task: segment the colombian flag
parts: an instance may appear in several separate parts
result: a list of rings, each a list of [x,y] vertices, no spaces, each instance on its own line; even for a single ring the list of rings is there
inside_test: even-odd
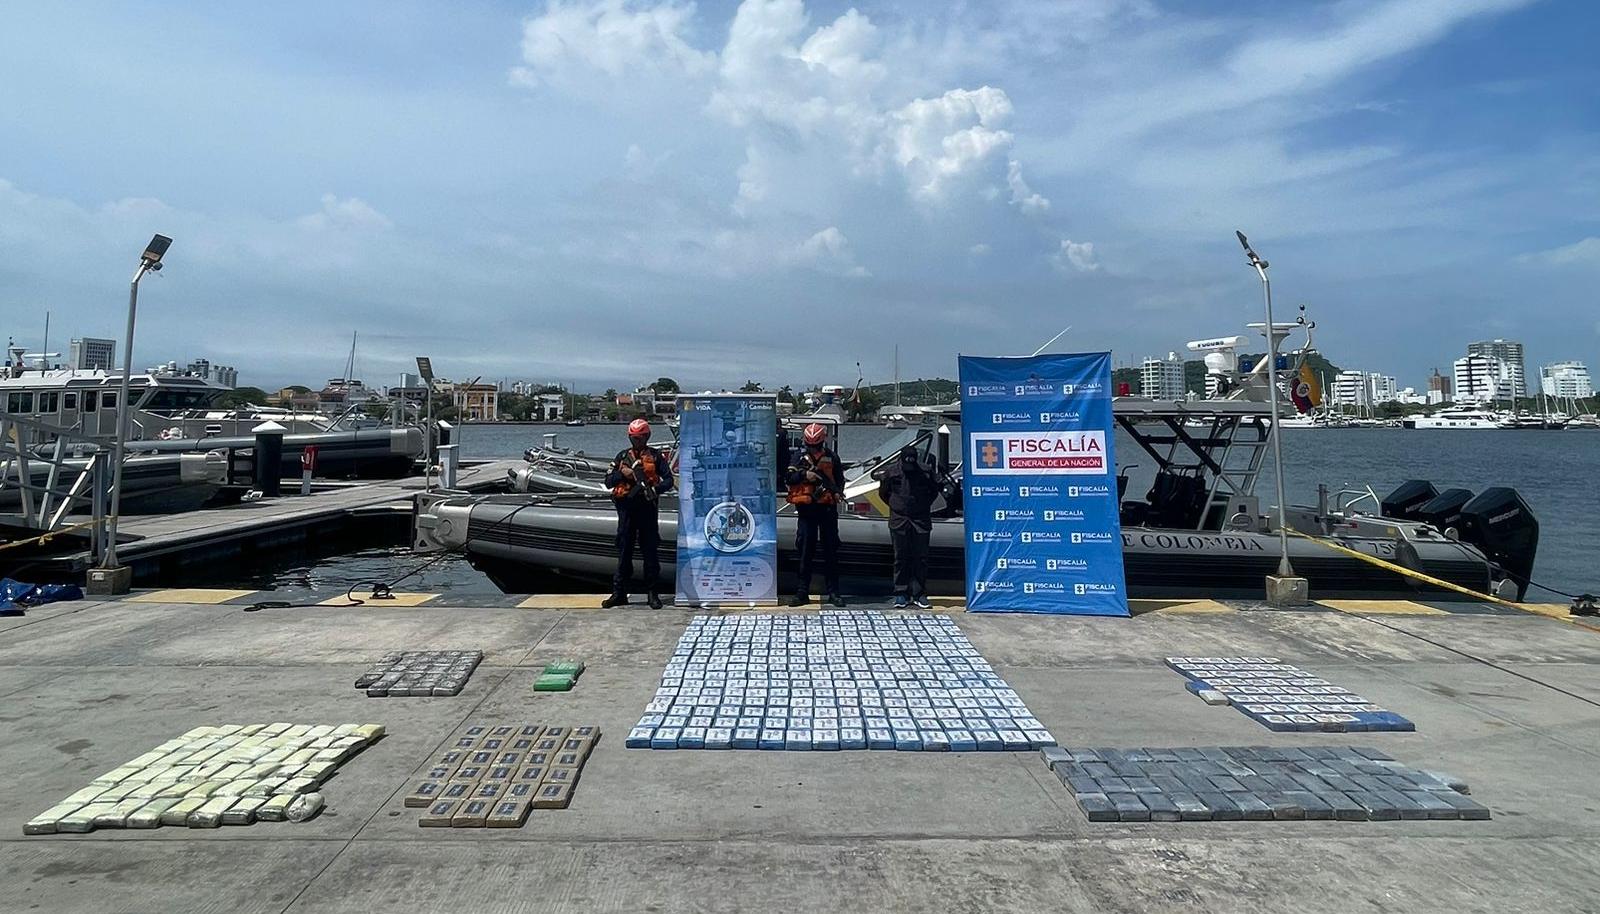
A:
[[[1302,363],[1297,377],[1291,384],[1290,397],[1298,411],[1303,414],[1309,412],[1323,401],[1319,383],[1309,363]]]

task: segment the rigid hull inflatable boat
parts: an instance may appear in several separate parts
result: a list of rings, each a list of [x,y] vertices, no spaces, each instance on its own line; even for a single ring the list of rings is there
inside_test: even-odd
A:
[[[1264,576],[1277,571],[1281,545],[1271,511],[1263,511],[1254,493],[1272,428],[1263,403],[1244,400],[1160,402],[1128,397],[1115,400],[1119,457],[1148,457],[1156,465],[1143,498],[1129,498],[1135,465],[1125,465],[1117,478],[1127,592],[1134,597],[1261,596]],[[1380,599],[1449,594],[1428,577],[1479,593],[1520,596],[1532,567],[1538,524],[1515,491],[1493,488],[1476,497],[1460,489],[1437,494],[1428,483],[1415,481],[1383,500],[1369,490],[1323,491],[1317,506],[1291,506],[1287,511],[1289,560],[1316,593]],[[554,494],[474,496],[435,491],[418,497],[415,545],[419,551],[460,550],[501,589],[515,593],[604,588],[615,567],[615,512],[607,494]],[[909,430],[851,469],[840,519],[842,587],[849,593],[878,596],[890,590],[892,553],[885,508],[877,496],[873,468],[908,444],[948,477],[944,495],[936,505],[930,552],[930,591],[936,595],[962,595],[966,590],[962,468],[948,459],[960,413],[952,408],[945,427]],[[785,505],[778,513],[780,588],[793,588],[796,566],[794,517]],[[675,568],[677,523],[676,500],[663,499],[661,515],[661,568],[669,584]],[[1070,588],[1076,569],[1062,568],[1042,576]]]

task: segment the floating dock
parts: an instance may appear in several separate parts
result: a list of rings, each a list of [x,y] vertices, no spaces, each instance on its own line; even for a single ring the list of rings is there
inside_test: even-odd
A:
[[[1493,814],[1489,821],[1090,822],[1037,752],[778,752],[626,750],[623,738],[654,694],[664,665],[693,613],[675,608],[598,610],[590,595],[511,598],[460,606],[461,597],[423,595],[404,602],[243,612],[243,591],[142,592],[129,599],[52,604],[0,622],[0,695],[7,709],[0,797],[1,890],[7,909],[272,912],[437,911],[1170,911],[1582,911],[1600,897],[1592,850],[1600,833],[1600,632],[1581,619],[1570,623],[1504,607],[1339,601],[1291,612],[1217,601],[1137,601],[1134,619],[970,614],[940,606],[1064,747],[1374,747],[1414,767],[1456,775]],[[170,828],[23,837],[23,824],[105,771],[197,726],[244,721],[374,721],[388,730],[320,788],[326,809],[312,820],[209,830]],[[477,722],[594,723],[602,732],[566,810],[536,810],[521,829],[423,828],[404,798],[455,734]],[[1406,715],[1415,733],[1279,733],[1193,696],[1162,658],[1237,655],[1279,657]],[[389,651],[483,650],[484,660],[457,697],[370,699],[352,683]],[[586,664],[568,693],[534,690],[545,664],[570,657]]]
[[[252,550],[264,550],[302,542],[321,535],[339,535],[361,520],[377,516],[410,517],[414,496],[429,484],[421,476],[396,479],[362,482],[315,481],[311,495],[299,496],[299,480],[284,480],[282,496],[181,513],[125,516],[119,522],[118,560],[134,568],[135,583],[169,571],[180,573],[183,566],[200,565],[237,557]],[[507,470],[525,465],[522,460],[507,460],[469,463],[458,471],[457,489],[482,493],[505,485]],[[82,576],[93,560],[86,549],[28,561],[29,572],[59,580]]]

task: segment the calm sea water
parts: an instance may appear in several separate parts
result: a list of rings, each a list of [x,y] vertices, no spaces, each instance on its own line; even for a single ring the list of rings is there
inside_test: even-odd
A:
[[[1469,431],[1382,429],[1289,429],[1283,443],[1289,501],[1312,505],[1319,482],[1333,489],[1370,486],[1380,497],[1408,478],[1430,479],[1438,488],[1462,487],[1478,491],[1493,485],[1512,486],[1523,495],[1542,524],[1534,580],[1568,591],[1600,591],[1600,571],[1595,562],[1595,543],[1600,531],[1600,430],[1542,431]],[[622,426],[467,426],[457,427],[462,451],[467,458],[514,458],[552,431],[561,445],[608,457],[627,444]],[[378,549],[298,563],[294,567],[261,571],[261,586],[303,586],[303,580],[324,587],[412,567],[420,561],[403,548]],[[462,560],[451,557],[429,568],[422,579],[407,581],[406,588],[495,593],[494,587]],[[871,426],[848,426],[841,437],[841,456],[853,460],[871,452],[902,432]],[[1118,463],[1139,465],[1128,491],[1142,495],[1153,461],[1120,433],[1115,444]],[[1257,490],[1264,507],[1273,502],[1270,458]],[[1558,600],[1554,595],[1534,590],[1529,599]]]

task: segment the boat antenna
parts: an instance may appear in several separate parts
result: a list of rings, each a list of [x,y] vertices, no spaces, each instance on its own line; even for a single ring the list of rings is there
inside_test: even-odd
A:
[[[1273,319],[1270,280],[1267,273],[1269,264],[1254,251],[1243,232],[1236,230],[1236,235],[1247,256],[1248,263],[1258,273],[1264,292],[1266,325],[1265,329],[1269,350],[1267,375],[1269,396],[1277,505],[1277,522],[1280,544],[1279,578],[1293,578],[1294,573],[1289,557],[1285,491],[1277,376],[1277,333]]]
[[[1072,329],[1071,325],[1068,325],[1031,353],[1030,357],[1039,355],[1047,349],[1061,337]]]

